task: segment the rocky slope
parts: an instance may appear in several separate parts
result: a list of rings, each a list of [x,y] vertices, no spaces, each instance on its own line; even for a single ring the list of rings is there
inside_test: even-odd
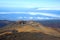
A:
[[[14,39],[16,35],[16,39],[18,39],[18,40],[30,40],[31,39],[31,40],[44,40],[45,39],[45,40],[60,40],[60,32],[57,31],[57,30],[55,30],[52,28],[51,27],[45,27],[45,26],[43,26],[43,25],[34,21],[19,21],[15,23],[12,23],[12,24],[6,26],[6,27],[0,29],[0,38],[2,40],[2,38],[8,38],[8,40],[10,40],[11,39],[11,40],[16,40]],[[10,37],[12,37],[12,39]],[[4,36],[4,35],[6,35]],[[1,37],[1,36],[3,36]],[[20,36],[19,36],[20,35]],[[13,36],[14,36],[14,37]],[[9,37],[9,38],[8,37]],[[7,39],[6,39],[7,40]]]

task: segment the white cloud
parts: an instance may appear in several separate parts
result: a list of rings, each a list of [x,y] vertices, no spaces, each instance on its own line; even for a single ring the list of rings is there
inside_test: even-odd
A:
[[[33,17],[29,16],[31,17],[25,17],[21,16],[23,17],[18,17],[18,19],[23,19],[21,18],[26,19],[33,19]]]
[[[38,17],[36,18],[41,20],[42,19],[46,19],[43,17]]]
[[[26,20],[24,19],[33,20],[47,20],[52,19],[54,18],[44,17],[35,17],[32,16],[28,17],[18,17],[18,19],[21,19]],[[55,17],[54,19],[56,19]]]
[[[29,17],[29,19],[33,19],[33,17]]]
[[[58,15],[50,13],[45,13],[33,12],[29,12],[30,15],[41,15],[45,16],[56,17],[60,17],[60,15]]]
[[[26,12],[0,12],[0,14],[19,14],[24,13]]]
[[[28,17],[23,17],[24,19]]]
[[[35,17],[40,20],[45,19],[51,19],[53,18],[45,17]]]
[[[37,15],[37,13],[35,12],[27,12],[31,15]]]
[[[44,8],[38,8],[35,10],[60,10],[60,7],[48,7],[50,8],[46,7]]]

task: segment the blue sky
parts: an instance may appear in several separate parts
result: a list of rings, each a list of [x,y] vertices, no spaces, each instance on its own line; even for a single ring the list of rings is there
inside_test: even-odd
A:
[[[34,7],[32,8],[37,7],[60,7],[59,3],[60,5],[60,0],[0,0],[0,7],[17,7],[22,8],[20,7],[24,8],[22,7],[27,8],[25,7],[30,8]]]
[[[59,19],[60,17],[60,0],[0,0],[0,20],[15,20],[26,19],[24,20],[30,19],[28,20],[33,19],[35,20],[38,19],[36,20],[40,19],[38,20],[43,19]]]

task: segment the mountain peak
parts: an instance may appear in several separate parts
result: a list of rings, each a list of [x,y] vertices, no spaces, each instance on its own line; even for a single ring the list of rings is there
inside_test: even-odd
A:
[[[19,32],[38,32],[38,33],[42,32],[42,33],[54,36],[60,37],[60,32],[57,32],[59,31],[52,29],[54,28],[44,26],[40,23],[33,21],[17,21],[15,22],[10,24],[5,27],[4,26],[1,30],[3,31],[12,30],[10,31],[15,30]],[[1,32],[1,31],[0,30],[0,32]]]

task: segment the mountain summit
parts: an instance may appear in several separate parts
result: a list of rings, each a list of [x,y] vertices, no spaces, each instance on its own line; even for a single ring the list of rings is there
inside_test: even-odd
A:
[[[10,24],[5,27],[1,28],[0,32],[9,31],[10,32],[14,30],[15,30],[19,32],[29,32],[34,33],[32,32],[42,33],[54,36],[59,37],[60,37],[60,32],[57,32],[59,31],[52,29],[54,28],[44,26],[41,24],[37,22],[33,21],[17,21],[15,22]]]
[[[10,23],[8,24],[4,27],[0,28],[0,40],[60,40],[60,32],[50,27],[45,26],[38,22],[30,20],[31,21],[20,21],[10,22],[12,23],[8,22]]]

